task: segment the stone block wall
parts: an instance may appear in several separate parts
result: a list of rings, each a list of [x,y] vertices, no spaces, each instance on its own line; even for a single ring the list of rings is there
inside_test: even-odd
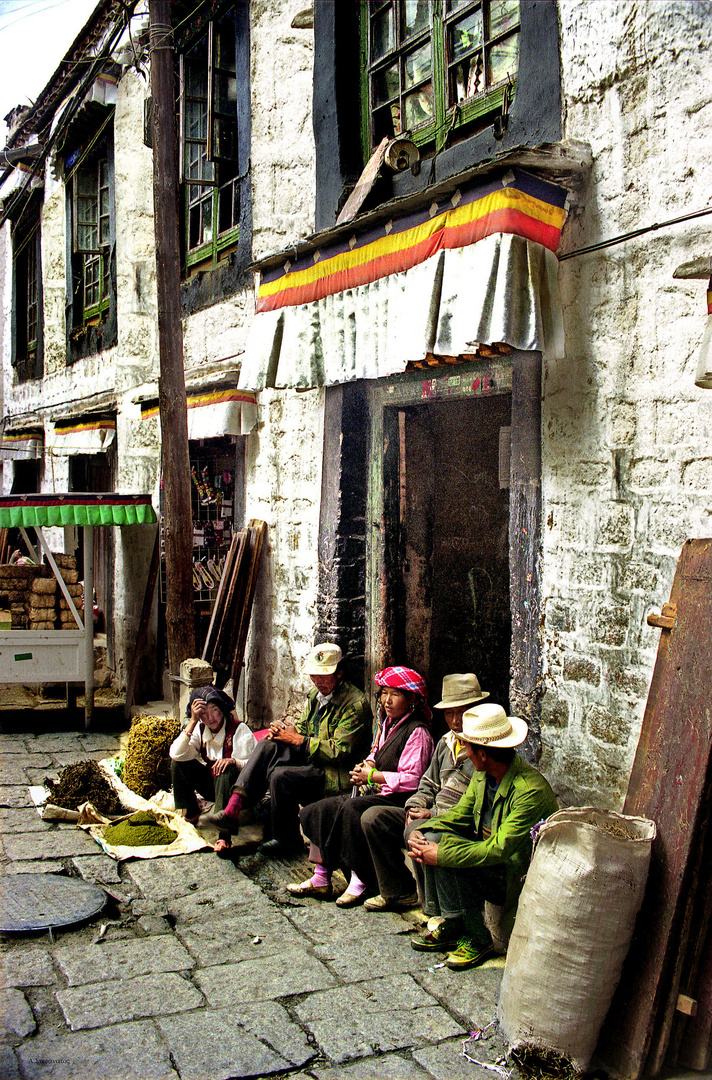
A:
[[[703,332],[705,281],[672,280],[677,265],[712,251],[712,219],[698,219],[651,232],[599,252],[560,263],[567,355],[546,365],[543,396],[543,520],[542,585],[545,682],[542,715],[542,767],[565,802],[620,807],[637,743],[660,632],[647,626],[646,616],[667,601],[679,551],[687,537],[712,536],[712,393],[694,387],[695,366]],[[711,3],[613,0],[590,4],[559,0],[566,137],[591,143],[594,163],[590,181],[572,209],[561,250],[569,251],[707,206],[712,198],[712,99],[709,86]]]

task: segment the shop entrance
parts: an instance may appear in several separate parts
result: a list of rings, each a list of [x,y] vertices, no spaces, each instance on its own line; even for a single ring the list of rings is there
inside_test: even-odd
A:
[[[391,406],[383,393],[372,411],[372,439],[382,441],[381,468],[375,468],[371,493],[372,523],[370,612],[371,656],[380,663],[406,663],[425,674],[432,695],[438,693],[445,673],[474,671],[491,700],[509,708],[511,629],[509,545],[509,434],[511,419],[511,381],[504,370],[492,374],[458,379],[453,393],[441,396],[432,384],[416,401],[406,387],[394,386],[392,392],[405,400]]]

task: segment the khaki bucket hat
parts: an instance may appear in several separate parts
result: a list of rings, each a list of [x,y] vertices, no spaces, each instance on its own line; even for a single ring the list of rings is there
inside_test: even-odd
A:
[[[519,745],[526,739],[528,732],[528,724],[520,718],[507,715],[501,706],[490,703],[467,709],[463,715],[463,731],[457,735],[460,739],[476,745],[500,747],[514,747]]]
[[[489,693],[481,690],[477,676],[471,672],[463,674],[453,674],[444,676],[442,687],[442,700],[432,707],[439,709],[446,709],[457,708],[475,703],[489,697]]]

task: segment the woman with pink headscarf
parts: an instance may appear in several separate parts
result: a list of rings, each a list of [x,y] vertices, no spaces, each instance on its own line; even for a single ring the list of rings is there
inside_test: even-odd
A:
[[[375,680],[379,690],[376,733],[371,750],[364,761],[354,767],[350,775],[354,788],[352,794],[327,798],[304,807],[299,814],[302,829],[311,842],[310,859],[316,864],[314,875],[305,882],[287,886],[293,895],[330,899],[332,895],[331,874],[340,867],[348,878],[347,890],[336,900],[337,906],[348,907],[362,903],[365,898],[378,892],[377,880],[367,841],[361,825],[361,815],[370,807],[376,805],[403,805],[408,796],[414,792],[432,757],[434,745],[430,729],[432,714],[427,704],[427,691],[423,677],[412,669],[402,666],[391,666],[377,673]]]

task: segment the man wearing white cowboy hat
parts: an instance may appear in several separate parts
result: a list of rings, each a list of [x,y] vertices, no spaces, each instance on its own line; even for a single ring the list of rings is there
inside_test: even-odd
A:
[[[425,914],[444,917],[436,929],[412,938],[412,948],[423,951],[447,951],[445,964],[456,971],[477,965],[493,953],[492,939],[484,923],[482,910],[485,900],[504,907],[503,928],[511,929],[523,878],[527,869],[532,848],[531,827],[558,810],[556,799],[546,779],[514,751],[527,737],[528,725],[520,718],[507,716],[502,706],[489,703],[471,708],[464,713],[461,737],[476,771],[466,793],[454,808],[428,823],[427,830],[410,834],[408,845],[413,859],[424,868]]]
[[[429,766],[421,779],[417,790],[407,800],[404,807],[372,807],[363,814],[361,823],[368,842],[379,884],[379,895],[366,900],[364,907],[370,911],[402,910],[423,901],[422,868],[415,863],[418,891],[416,895],[413,877],[406,864],[403,852],[404,834],[418,827],[418,823],[437,816],[452,808],[465,792],[474,773],[474,767],[467,755],[466,744],[459,740],[465,710],[488,697],[488,693],[482,691],[476,674],[448,674],[443,680],[442,699],[433,707],[442,711],[449,730],[438,742]]]
[[[269,856],[291,855],[303,847],[299,826],[299,806],[351,790],[350,770],[364,755],[371,742],[372,712],[366,695],[344,679],[342,649],[334,643],[326,642],[312,647],[304,663],[303,671],[311,680],[306,707],[296,724],[282,718],[272,722],[267,735],[257,746],[239,775],[233,794],[225,809],[218,814],[206,815],[203,821],[234,833],[238,831],[238,816],[244,804],[254,804],[269,791],[272,838],[260,846],[260,853]]]

